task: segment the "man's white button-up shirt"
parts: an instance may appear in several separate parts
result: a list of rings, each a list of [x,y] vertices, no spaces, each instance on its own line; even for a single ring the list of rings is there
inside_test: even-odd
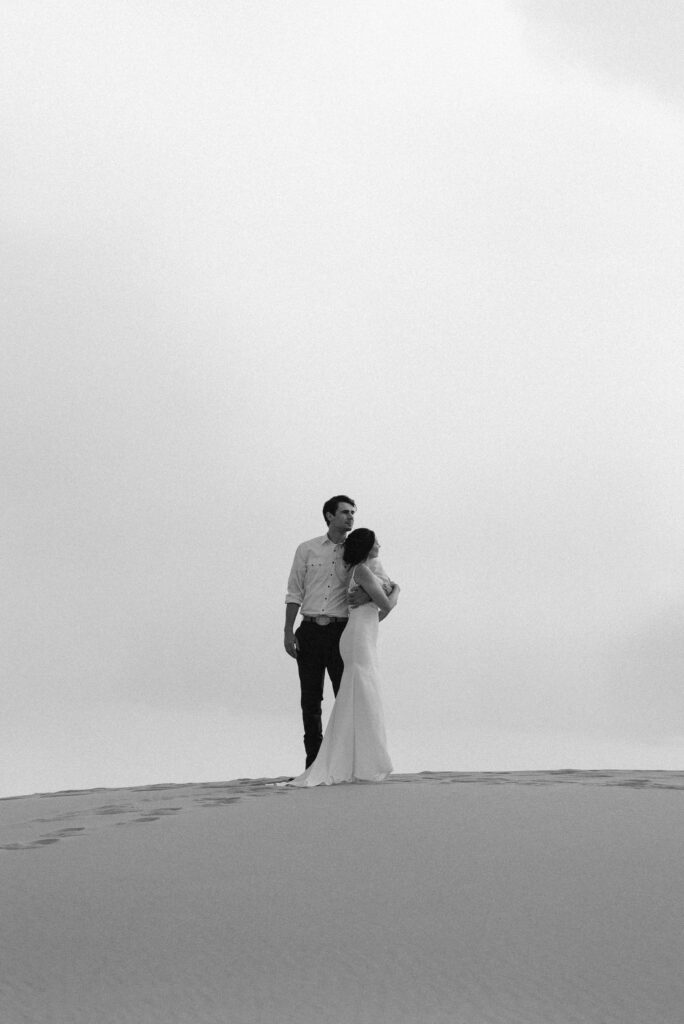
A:
[[[296,551],[288,582],[286,602],[299,604],[302,615],[314,616],[325,615],[341,617],[348,617],[347,592],[349,572],[343,560],[343,543],[335,544],[325,535],[305,542],[299,545]]]

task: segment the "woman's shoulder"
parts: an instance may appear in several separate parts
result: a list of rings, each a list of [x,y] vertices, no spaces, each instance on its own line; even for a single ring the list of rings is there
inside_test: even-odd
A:
[[[350,589],[358,589],[361,585],[362,580],[368,576],[364,577],[362,570],[363,563],[358,563],[349,569],[348,584]]]
[[[367,564],[362,562],[358,564],[354,567],[353,576],[358,579],[359,577],[368,579],[370,577],[375,575]]]
[[[378,577],[371,567],[366,563],[360,563],[353,568],[352,581],[357,585],[368,587],[369,584],[382,585],[382,581]]]

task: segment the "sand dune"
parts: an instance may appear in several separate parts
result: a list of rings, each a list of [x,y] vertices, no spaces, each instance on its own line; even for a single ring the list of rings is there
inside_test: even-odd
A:
[[[569,771],[398,775],[379,785],[351,785],[300,791],[270,779],[44,794],[0,800],[0,868],[2,872],[0,1019],[5,1024],[404,1024],[677,1024],[684,1022],[684,772]]]

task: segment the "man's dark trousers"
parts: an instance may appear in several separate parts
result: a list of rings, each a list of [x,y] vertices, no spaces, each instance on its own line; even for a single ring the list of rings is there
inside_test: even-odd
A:
[[[344,620],[331,622],[326,625],[319,625],[311,621],[302,621],[296,632],[298,652],[297,659],[301,690],[301,702],[304,730],[304,742],[307,768],[314,761],[322,741],[322,702],[326,669],[332,683],[334,695],[337,696],[344,666],[339,651],[339,641],[346,624]]]

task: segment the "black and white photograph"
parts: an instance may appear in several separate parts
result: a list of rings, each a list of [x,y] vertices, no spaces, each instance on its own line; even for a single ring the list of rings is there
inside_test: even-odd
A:
[[[683,1024],[684,1006],[684,5],[678,0],[0,0],[1,405],[0,1021],[4,1024]]]

